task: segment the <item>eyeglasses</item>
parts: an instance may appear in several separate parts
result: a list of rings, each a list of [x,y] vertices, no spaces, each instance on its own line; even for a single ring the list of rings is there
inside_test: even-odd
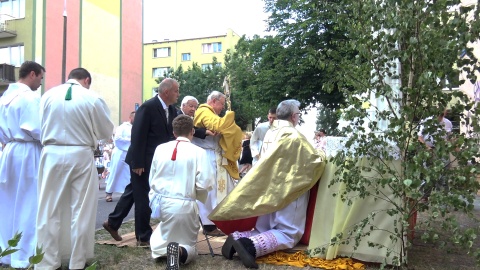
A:
[[[300,118],[302,115],[302,113],[298,112],[300,113],[294,113],[294,115],[299,115]]]
[[[225,101],[223,102],[219,99],[215,99],[218,101],[223,105],[221,106],[225,106]]]
[[[192,105],[187,103],[185,104],[183,104],[189,108],[196,109],[197,109],[197,106],[196,105]]]

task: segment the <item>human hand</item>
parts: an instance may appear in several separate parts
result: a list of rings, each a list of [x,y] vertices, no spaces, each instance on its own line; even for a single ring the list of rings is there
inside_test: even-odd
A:
[[[206,134],[209,136],[216,136],[220,134],[220,132],[216,131],[206,130]]]
[[[132,171],[140,176],[142,176],[140,175],[144,172],[144,168],[140,168],[136,169],[132,169]]]

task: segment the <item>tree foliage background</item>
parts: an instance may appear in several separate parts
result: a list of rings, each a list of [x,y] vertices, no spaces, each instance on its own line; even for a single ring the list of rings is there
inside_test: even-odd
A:
[[[225,69],[217,66],[214,58],[211,69],[203,71],[196,65],[185,71],[180,68],[167,74],[182,82],[181,95],[195,95],[202,103],[211,90],[221,90],[225,76],[230,80],[232,103],[238,123],[244,128],[257,117],[264,117],[270,107],[285,99],[296,98],[306,107],[320,104],[325,108],[342,112],[342,118],[351,122],[341,133],[348,134],[344,152],[331,160],[338,168],[338,173],[331,185],[340,184],[346,188],[337,195],[351,205],[355,200],[371,196],[387,203],[391,206],[382,210],[395,220],[395,229],[390,231],[392,242],[400,243],[401,251],[388,250],[388,255],[396,265],[407,265],[407,251],[410,244],[408,227],[409,219],[416,213],[423,213],[428,217],[422,225],[426,229],[421,236],[425,241],[442,239],[441,245],[460,245],[480,260],[480,251],[471,249],[479,228],[464,230],[460,228],[454,213],[460,211],[468,214],[472,212],[474,195],[479,188],[476,178],[480,167],[473,160],[478,157],[479,109],[463,92],[451,90],[467,81],[476,82],[480,65],[470,46],[479,39],[480,20],[477,1],[466,7],[458,0],[412,1],[384,0],[355,1],[339,0],[312,1],[308,0],[265,0],[266,11],[271,14],[268,20],[269,29],[277,32],[276,36],[241,38],[234,52],[229,52],[225,59]],[[383,230],[375,226],[377,212],[373,212],[349,231],[336,236],[331,245],[362,242],[374,230]],[[435,118],[448,106],[452,111],[460,112],[460,122],[469,128],[453,136],[446,134]],[[434,134],[436,147],[430,151],[418,142],[419,125],[424,126],[427,133]],[[386,248],[377,243],[368,242],[372,249]],[[400,161],[401,170],[394,170],[390,164]],[[377,178],[364,177],[369,172],[376,172]],[[387,194],[393,195],[397,200],[391,200]],[[359,166],[358,160],[366,161]],[[428,194],[428,203],[423,202]],[[316,251],[322,252],[323,246]]]
[[[324,106],[320,104],[317,108],[316,130],[325,129],[327,137],[328,136],[338,136],[342,133],[338,130],[339,122],[339,115],[335,109],[331,109]]]
[[[478,156],[478,108],[462,91],[447,91],[462,84],[467,80],[474,83],[480,65],[470,45],[478,41],[480,25],[479,12],[475,5],[463,6],[457,0],[413,1],[378,0],[362,1],[351,1],[265,0],[267,11],[271,12],[269,25],[287,45],[298,46],[300,55],[307,55],[305,68],[312,66],[328,72],[322,83],[322,91],[336,93],[346,99],[339,104],[343,112],[342,117],[351,122],[343,132],[349,135],[346,140],[344,152],[332,159],[338,169],[336,177],[330,185],[339,184],[346,188],[338,194],[346,203],[353,204],[356,200],[370,196],[386,202],[390,207],[380,210],[395,219],[395,229],[390,231],[392,242],[400,243],[401,251],[388,250],[387,254],[396,265],[407,265],[406,253],[410,244],[407,237],[409,220],[415,213],[425,213],[428,218],[422,226],[427,230],[420,236],[426,241],[441,240],[441,245],[460,245],[480,260],[480,251],[471,249],[479,228],[462,230],[456,220],[454,213],[459,211],[471,214],[475,194],[479,188],[476,178],[479,168],[471,159]],[[359,241],[370,241],[368,237],[372,231],[386,229],[377,227],[375,218],[380,212],[373,212],[355,226],[335,237],[332,245],[354,243],[357,247]],[[447,134],[435,119],[447,106],[462,113],[461,120],[463,124],[470,123],[469,129],[446,140]],[[418,130],[421,123],[428,134],[434,134],[436,147],[430,151],[418,142]],[[368,242],[369,246],[374,249],[386,248],[375,242]],[[400,161],[401,170],[395,170],[391,164]],[[364,175],[375,171],[377,177],[371,178]],[[319,247],[316,252],[324,252],[325,247]],[[429,193],[428,204],[423,200]],[[388,198],[391,193],[397,200]],[[434,120],[424,121],[429,116]]]

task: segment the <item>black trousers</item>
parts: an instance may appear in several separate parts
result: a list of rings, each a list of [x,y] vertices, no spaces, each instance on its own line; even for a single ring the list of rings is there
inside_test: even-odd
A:
[[[149,242],[152,231],[150,224],[151,208],[150,210],[148,194],[150,189],[149,180],[150,164],[140,176],[131,170],[130,169],[131,181],[126,187],[124,192],[120,198],[113,212],[109,214],[108,221],[112,229],[117,230],[119,229],[124,219],[128,214],[135,203],[135,233],[137,241]]]

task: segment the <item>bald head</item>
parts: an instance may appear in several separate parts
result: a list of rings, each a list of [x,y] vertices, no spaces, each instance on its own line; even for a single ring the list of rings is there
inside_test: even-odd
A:
[[[170,78],[165,78],[160,84],[158,88],[158,93],[161,98],[166,105],[168,106],[176,103],[178,99],[179,95],[179,86],[178,82],[174,79]]]

